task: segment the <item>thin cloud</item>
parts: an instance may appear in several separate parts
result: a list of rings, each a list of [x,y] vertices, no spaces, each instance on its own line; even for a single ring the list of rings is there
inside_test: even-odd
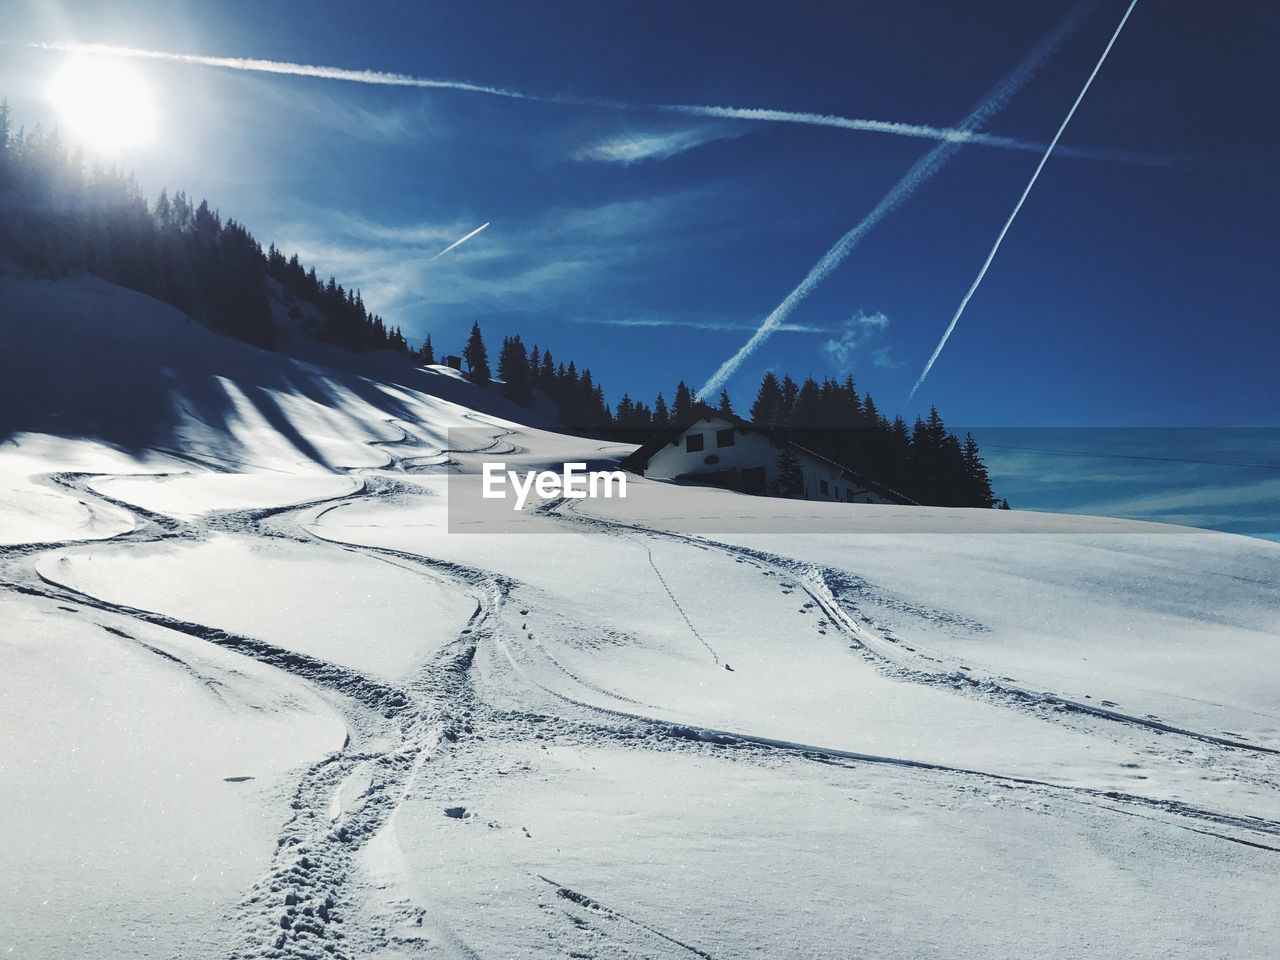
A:
[[[230,70],[330,80],[370,85],[449,90],[533,102],[626,111],[656,111],[698,117],[807,125],[939,141],[948,144],[967,144],[1038,153],[1046,147],[1042,142],[980,132],[967,126],[950,127],[776,109],[690,104],[652,104],[617,101],[598,98],[539,95],[507,88],[461,81],[436,79],[385,71],[343,68],[266,59],[200,55],[131,47],[59,41],[31,41],[24,45],[33,49],[173,62]],[[1166,166],[1176,162],[1175,157],[1079,147],[1059,149],[1059,155]]]
[[[611,138],[581,149],[574,154],[575,160],[622,164],[628,166],[650,160],[664,160],[712,142],[731,138],[741,134],[727,126],[707,126],[690,129],[665,132],[631,133]]]
[[[759,122],[793,124],[877,133],[909,138],[941,141],[963,145],[976,145],[1023,152],[1040,153],[1047,147],[1043,141],[992,134],[979,131],[922,124],[843,117],[836,115],[784,110],[684,104],[656,104],[653,109],[686,115]],[[1180,159],[1170,155],[1092,147],[1058,147],[1058,155],[1088,159],[1098,159],[1162,167],[1175,165]]]
[[[703,188],[585,207],[557,207],[526,219],[504,218],[501,233],[486,233],[485,243],[468,247],[467,256],[450,262],[446,270],[432,259],[437,251],[467,231],[471,225],[457,220],[400,224],[375,222],[344,211],[317,209],[279,231],[277,245],[296,252],[325,276],[332,272],[363,291],[366,301],[386,318],[407,328],[415,317],[434,315],[445,309],[458,316],[492,310],[589,315],[602,287],[615,281],[624,265],[652,253],[654,236],[708,217],[702,201],[711,191]]]
[[[872,362],[876,367],[891,368],[901,365],[890,357],[889,347],[881,342],[889,326],[889,318],[882,312],[868,314],[860,311],[845,321],[837,337],[827,340],[823,345],[822,350],[839,370],[846,371],[853,369],[856,360],[860,354],[869,354]]]
[[[1053,151],[1100,70],[1136,5],[1137,0],[1132,0],[1094,67],[1032,173],[1013,209],[1003,226],[972,284],[966,292],[937,345],[910,391],[907,400],[908,405],[923,384],[955,329],[964,311],[986,275],[1002,243]]]
[[[1225,516],[1231,516],[1231,507],[1258,507],[1260,515],[1255,518],[1275,521],[1274,505],[1280,497],[1280,480],[1269,478],[1258,480],[1224,480],[1224,469],[1186,471],[1187,476],[1172,484],[1166,476],[1167,489],[1109,498],[1099,498],[1083,505],[1101,515],[1127,515],[1171,513],[1188,510],[1202,510],[1213,507],[1220,508]],[[1128,477],[1132,485],[1134,477]]]
[[[872,361],[874,366],[884,369],[896,369],[904,365],[904,361],[898,360],[892,357],[890,347],[887,345],[872,350]]]
[[[907,172],[857,224],[836,241],[785,299],[768,315],[750,339],[734,354],[724,361],[698,391],[698,396],[704,398],[717,392],[751,354],[773,334],[800,302],[822,283],[852,252],[866,235],[887,216],[894,211],[942,168],[962,145],[959,140],[943,140],[918,159]],[[1031,78],[1042,64],[1078,26],[1086,9],[1078,5],[1047,36],[1035,45],[1026,57],[984,97],[959,125],[958,130],[976,131],[1006,104]]]
[[[269,97],[295,118],[326,130],[340,132],[343,136],[373,143],[396,143],[431,132],[434,125],[425,102],[395,107],[382,104],[369,107],[353,101],[361,99],[352,95],[337,96],[311,88],[302,90],[295,86],[262,82],[255,90],[254,97]]]
[[[1005,453],[999,445],[982,445],[992,473],[1011,487],[1010,496],[1020,503],[1033,502],[1042,510],[1153,520],[1243,532],[1277,531],[1276,503],[1280,501],[1280,479],[1269,477],[1255,479],[1229,464],[1193,463],[1116,462],[1110,467],[1105,457],[1063,455],[1058,451]]]
[[[437,247],[443,243],[447,243],[465,229],[465,225],[461,223],[448,224],[432,224],[392,225],[373,222],[359,215],[337,215],[341,232],[351,236],[383,243],[411,246]]]
[[[620,327],[655,328],[671,327],[678,328],[720,332],[756,329],[754,324],[743,320],[680,318],[650,318],[628,317],[623,318],[578,317],[573,318],[573,322],[589,325],[598,325]],[[830,328],[812,325],[787,323],[781,326],[778,332],[786,332],[820,334],[828,334],[832,332]]]

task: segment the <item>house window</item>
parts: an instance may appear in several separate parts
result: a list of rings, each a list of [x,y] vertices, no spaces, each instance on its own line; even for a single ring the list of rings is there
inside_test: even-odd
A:
[[[766,477],[765,468],[761,466],[741,469],[741,481],[743,493],[763,496],[766,492]]]
[[[704,436],[700,433],[686,435],[685,439],[686,445],[686,451],[691,453],[696,452],[701,452],[704,448]]]
[[[820,479],[819,483],[820,491],[823,496],[829,495],[829,485],[827,479]]]
[[[853,488],[847,488],[847,498],[848,502],[853,502],[855,497],[855,492]]]
[[[735,445],[735,430],[732,428],[717,430],[716,435],[716,441],[718,449]]]

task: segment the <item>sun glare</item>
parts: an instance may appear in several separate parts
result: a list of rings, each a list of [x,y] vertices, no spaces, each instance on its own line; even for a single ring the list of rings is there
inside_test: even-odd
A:
[[[114,154],[146,145],[155,136],[156,110],[150,90],[141,75],[127,64],[107,58],[78,57],[65,63],[54,77],[50,89],[50,96],[65,134],[92,151],[105,154]]]

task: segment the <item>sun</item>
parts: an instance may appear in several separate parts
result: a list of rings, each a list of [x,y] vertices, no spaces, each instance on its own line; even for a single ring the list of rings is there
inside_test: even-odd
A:
[[[49,94],[65,134],[91,151],[106,154],[117,154],[147,145],[155,136],[157,113],[151,91],[140,73],[128,65],[117,60],[97,57],[77,57],[66,62],[52,79]]]

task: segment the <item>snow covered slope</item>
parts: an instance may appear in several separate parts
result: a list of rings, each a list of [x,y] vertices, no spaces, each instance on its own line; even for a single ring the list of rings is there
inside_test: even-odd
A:
[[[598,441],[565,436],[457,378],[377,359],[266,354],[213,335],[149,300],[86,279],[52,284],[0,279],[0,299],[26,311],[2,317],[7,375],[0,382],[0,810],[0,950],[27,957],[900,957],[935,956],[1268,957],[1280,932],[1272,890],[1280,856],[1280,546],[1239,537],[1085,518],[783,502],[633,479],[626,500],[549,501],[500,532],[449,532],[450,476],[491,456],[523,465],[599,459],[619,452]],[[451,451],[447,431],[462,426],[487,441]]]
[[[208,330],[164,303],[91,277],[54,281],[19,280],[0,276],[5,351],[0,357],[0,437],[26,432],[87,437],[137,453],[163,453],[188,463],[210,464],[220,470],[240,464],[256,473],[318,471],[337,467],[384,466],[389,459],[375,444],[403,436],[390,420],[413,426],[412,438],[441,447],[447,428],[467,425],[471,410],[454,401],[468,402],[493,415],[537,423],[539,418],[495,395],[449,375],[413,366],[403,357],[387,353],[355,356],[313,341],[298,347],[309,359],[257,349]]]

